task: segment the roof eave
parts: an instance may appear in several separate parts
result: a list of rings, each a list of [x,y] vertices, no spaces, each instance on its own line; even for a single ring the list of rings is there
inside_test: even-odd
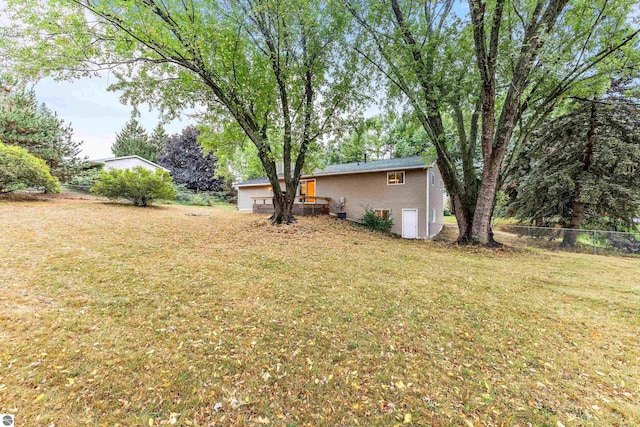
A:
[[[379,169],[356,171],[335,172],[331,173],[324,173],[305,175],[300,176],[304,178],[309,178],[325,176],[346,175],[358,174],[369,173],[386,172],[395,171],[409,170],[418,169],[427,169],[431,167],[426,165],[416,165],[412,166],[397,167],[389,168]]]
[[[407,170],[423,169],[424,170],[431,168],[434,165],[416,165],[412,166],[398,167],[390,168],[358,171],[338,172],[331,173],[309,174],[304,174],[300,177],[306,179],[311,178],[328,176],[347,175],[384,172]],[[236,188],[247,187],[253,187],[270,186],[270,182],[265,182],[263,183],[249,183],[251,184],[235,183],[231,185]],[[285,178],[279,177],[280,182]]]

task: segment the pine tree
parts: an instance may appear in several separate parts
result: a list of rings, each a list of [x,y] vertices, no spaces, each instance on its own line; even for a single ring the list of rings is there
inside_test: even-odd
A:
[[[111,148],[112,153],[118,157],[136,155],[153,162],[157,162],[160,148],[155,145],[141,124],[136,119],[132,119],[126,123],[121,132],[116,135],[116,140]]]
[[[616,92],[599,99],[577,99],[566,113],[544,123],[521,160],[519,172],[506,188],[512,199],[510,208],[517,217],[541,226],[561,226],[577,230],[587,224],[591,227],[617,229],[631,227],[634,219],[640,214],[640,175],[637,168],[640,163],[640,105]],[[574,246],[576,232],[567,232],[563,244],[567,246]]]
[[[33,90],[27,90],[16,85],[8,80],[1,80],[0,85],[0,140],[6,144],[19,146],[24,148],[37,157],[43,159],[51,170],[51,174],[64,182],[76,172],[78,166],[81,141],[73,141],[73,128],[59,118],[56,113],[43,104],[39,105]]]
[[[83,159],[80,156],[82,141],[73,141],[73,129],[71,124],[67,124],[57,116],[58,115],[43,104],[39,107],[39,112],[42,116],[47,117],[47,121],[55,124],[55,129],[49,143],[33,151],[36,155],[45,160],[51,171],[52,175],[58,177],[62,182],[66,182],[78,172]]]
[[[169,136],[164,129],[161,123],[158,123],[149,138],[149,143],[151,147],[156,153],[156,160],[153,160],[154,162],[159,159],[162,155]]]

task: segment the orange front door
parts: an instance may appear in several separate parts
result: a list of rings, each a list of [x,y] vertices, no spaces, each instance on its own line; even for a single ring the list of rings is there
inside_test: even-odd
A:
[[[315,187],[316,181],[314,180],[309,180],[311,181],[307,181],[307,194],[306,194],[308,198],[306,199],[307,203],[315,203],[315,198],[309,198],[310,196],[314,196],[316,195],[315,191]]]

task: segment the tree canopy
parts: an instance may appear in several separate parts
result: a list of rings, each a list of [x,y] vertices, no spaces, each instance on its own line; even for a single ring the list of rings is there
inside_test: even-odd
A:
[[[223,191],[224,179],[218,176],[217,165],[217,158],[211,153],[203,154],[203,148],[198,140],[199,132],[195,127],[189,126],[183,130],[180,134],[176,134],[169,137],[163,149],[163,153],[159,160],[159,164],[170,170],[175,184],[183,184],[189,189],[199,191]]]
[[[517,169],[507,187],[512,198],[511,209],[516,217],[540,226],[560,226],[574,229],[581,228],[585,223],[600,229],[623,230],[633,226],[633,220],[640,215],[640,174],[637,169],[640,162],[640,105],[635,98],[627,97],[619,87],[604,96],[589,99],[585,98],[574,99],[564,113],[545,121],[533,136],[531,144],[524,152]],[[565,239],[565,245],[575,244],[574,234],[569,233]]]
[[[23,147],[35,156],[44,160],[49,168],[51,174],[63,181],[67,181],[78,169],[80,162],[79,154],[81,142],[73,140],[73,130],[70,124],[66,124],[58,117],[56,113],[43,104],[37,102],[35,92],[13,82],[9,79],[1,79],[0,84],[0,140],[7,144]]]
[[[153,162],[157,162],[163,146],[166,135],[160,125],[154,131],[153,136],[149,136],[143,126],[135,119],[131,119],[126,123],[121,131],[116,135],[116,139],[111,148],[112,153],[117,157],[136,155]]]
[[[367,160],[376,160],[388,158],[398,158],[431,154],[431,145],[420,123],[410,113],[396,114],[391,112],[381,114],[368,118],[359,118],[352,120],[351,125],[347,127],[346,134],[332,141],[327,148],[327,158],[329,163],[346,163]]]
[[[319,146],[318,142],[348,119],[354,105],[367,95],[363,84],[377,75],[386,87],[388,100],[412,111],[435,150],[439,168],[452,201],[460,233],[459,242],[493,243],[490,223],[497,193],[533,132],[569,96],[588,96],[605,93],[613,74],[637,74],[637,23],[629,18],[638,1],[616,0],[470,0],[466,2],[450,0],[397,0],[287,1],[281,0],[115,1],[8,0],[18,42],[5,41],[3,51],[14,68],[33,75],[54,74],[70,77],[82,76],[105,67],[115,68],[119,81],[113,88],[123,91],[123,99],[134,104],[145,102],[158,106],[170,117],[187,107],[204,105],[208,122],[202,139],[224,159],[235,153],[248,153],[243,144],[250,141],[274,190],[275,222],[290,222],[292,205],[302,169]],[[285,193],[280,189],[275,163],[280,160],[284,162]],[[358,72],[361,58],[370,65],[366,79]]]
[[[364,80],[356,72],[357,57],[348,49],[347,28],[350,24],[349,15],[321,0],[270,0],[254,1],[206,0],[187,2],[177,0],[133,2],[122,0],[96,2],[88,0],[68,1],[10,0],[9,4],[20,41],[9,47],[15,68],[32,75],[41,75],[63,70],[63,77],[78,77],[105,67],[115,68],[119,81],[113,88],[123,91],[123,99],[133,103],[147,102],[160,108],[169,116],[176,115],[185,108],[197,105],[205,107],[210,125],[205,135],[216,151],[233,151],[245,138],[255,146],[262,166],[274,189],[276,207],[275,222],[292,222],[291,209],[301,173],[307,156],[321,138],[337,126],[361,95],[355,89]],[[286,192],[281,191],[276,171],[277,160],[283,160]]]
[[[344,0],[362,30],[359,42],[353,45],[388,84],[388,96],[412,109],[437,152],[437,163],[452,201],[460,233],[459,242],[492,243],[490,224],[497,191],[532,131],[570,94],[603,92],[609,84],[611,72],[638,72],[634,65],[638,31],[628,18],[634,4],[625,0],[579,1],[560,0],[540,1],[471,0],[467,3],[450,0],[421,1],[411,0],[392,0],[382,3],[372,0]]]

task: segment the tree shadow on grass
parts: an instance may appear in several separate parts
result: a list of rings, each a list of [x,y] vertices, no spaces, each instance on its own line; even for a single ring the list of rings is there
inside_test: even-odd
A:
[[[14,192],[0,193],[0,201],[15,202],[34,202],[47,201],[51,199],[54,194],[50,194],[31,192],[20,191],[18,192]]]
[[[100,198],[95,198],[98,202],[98,204],[124,208],[140,209],[145,210],[164,210],[168,209],[171,205],[166,205],[158,203],[151,204],[146,206],[136,206],[131,202],[124,200],[111,200]]]

